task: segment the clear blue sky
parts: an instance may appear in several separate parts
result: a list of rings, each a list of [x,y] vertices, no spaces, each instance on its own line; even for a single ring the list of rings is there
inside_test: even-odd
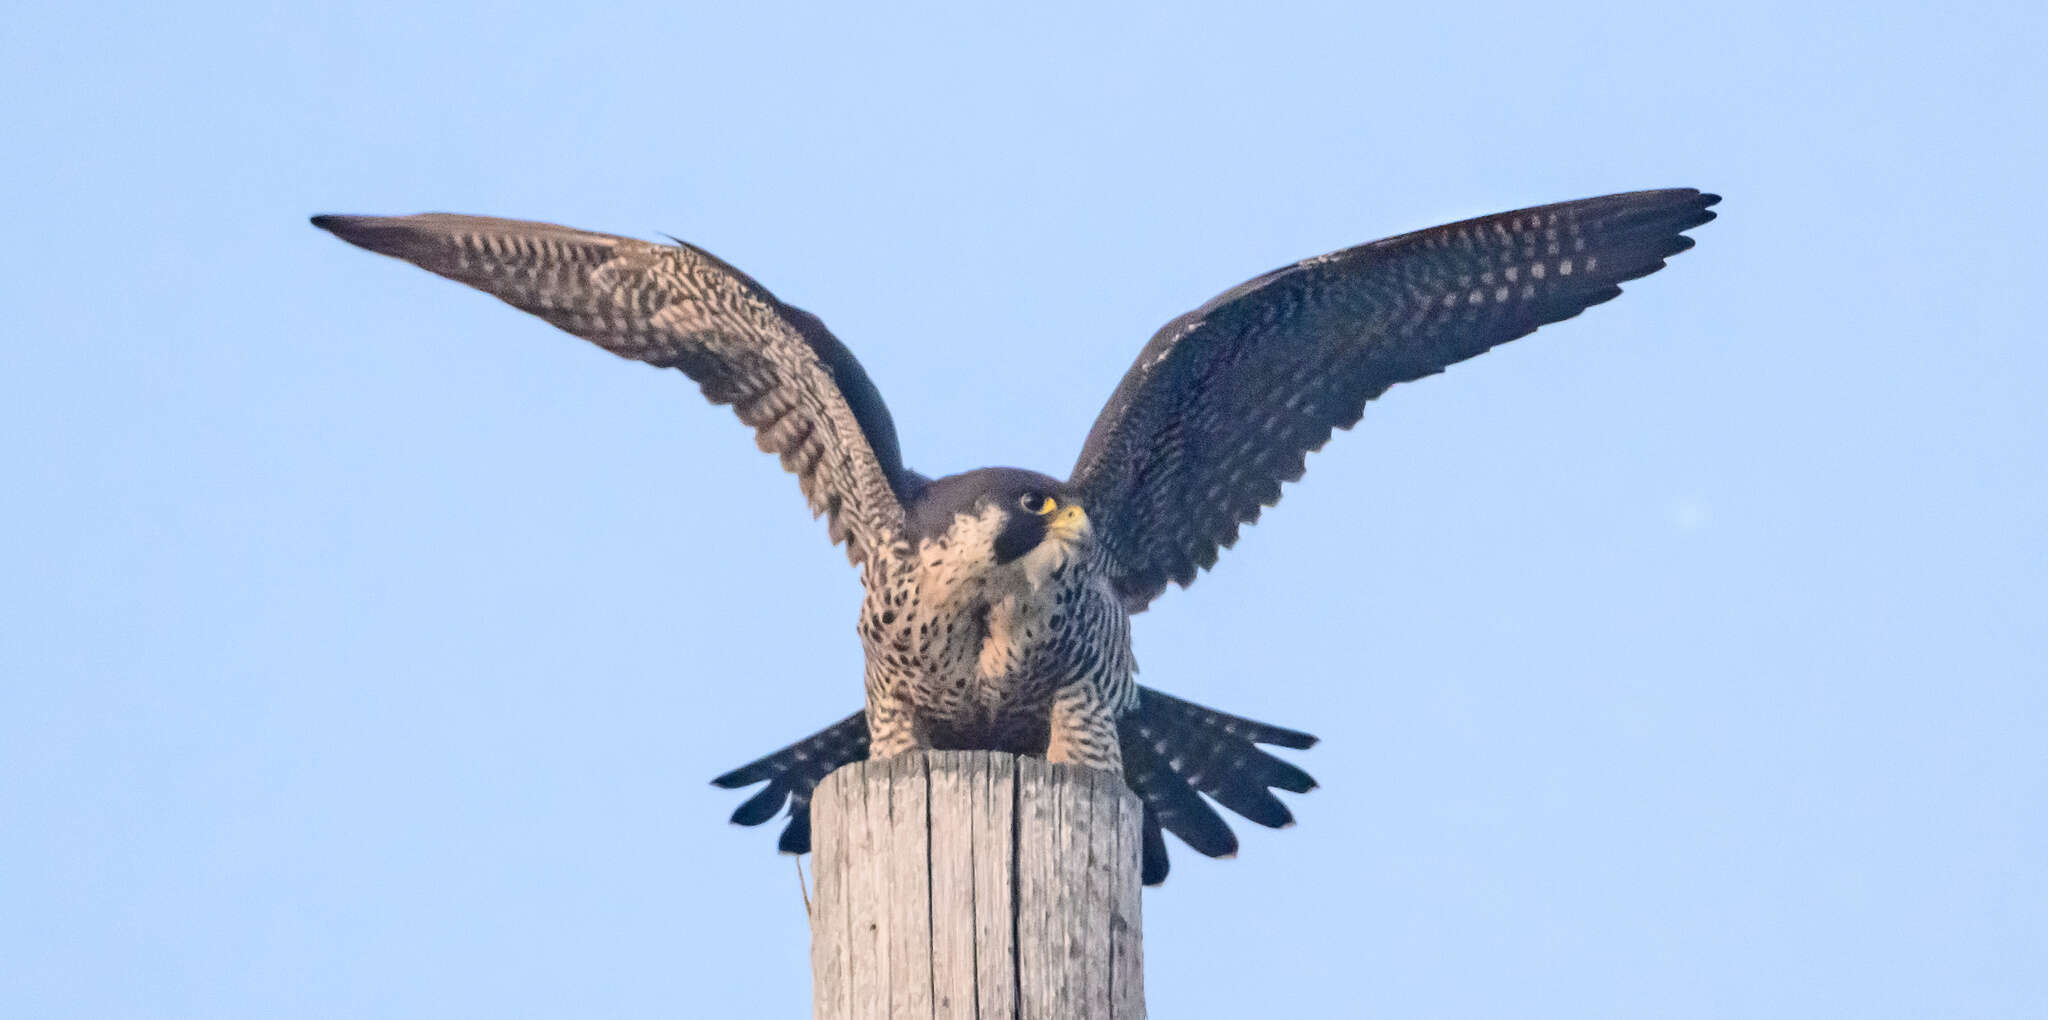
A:
[[[995,462],[1065,473],[1098,407],[1151,331],[1233,283],[1296,258],[1468,215],[1631,188],[1694,185],[1728,196],[1694,252],[1589,315],[1387,396],[1198,585],[1162,599],[1135,629],[1147,683],[1321,735],[1294,830],[1249,832],[1234,862],[1177,853],[1172,882],[1145,898],[1150,1002],[1158,1017],[2048,1017],[2048,360],[2039,311],[2047,28],[2033,6],[1425,4],[967,14],[949,4],[906,15],[631,1],[612,5],[24,6],[5,35],[8,334],[0,414],[0,1014],[13,1017],[807,1016],[807,935],[792,869],[706,780],[858,706],[857,582],[776,465],[683,378],[618,360],[481,296],[310,229],[308,213],[461,210],[694,240],[821,316],[858,352],[892,403],[911,464],[934,475]]]

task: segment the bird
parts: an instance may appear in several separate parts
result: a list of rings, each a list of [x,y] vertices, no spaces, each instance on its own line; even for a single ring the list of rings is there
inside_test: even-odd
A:
[[[343,240],[480,290],[622,357],[682,372],[754,430],[757,445],[796,475],[803,497],[860,572],[864,591],[856,630],[864,652],[864,706],[823,731],[712,780],[722,788],[767,784],[733,811],[732,822],[759,826],[789,806],[779,849],[807,853],[811,792],[836,767],[922,748],[988,750],[1036,756],[1120,775],[1142,804],[1141,880],[1155,886],[1170,872],[1163,830],[1208,857],[1234,856],[1238,838],[1209,801],[1264,827],[1288,827],[1294,816],[1273,791],[1306,794],[1317,784],[1305,771],[1265,748],[1308,750],[1315,736],[1205,707],[1136,683],[1130,623],[1171,585],[1188,586],[1305,472],[1306,459],[1393,385],[1420,379],[1618,296],[1621,284],[1654,272],[1695,243],[1685,232],[1713,220],[1718,195],[1678,188],[1621,193],[1526,208],[1411,232],[1296,262],[1235,286],[1158,330],[1114,389],[1065,479],[1019,468],[987,467],[933,479],[906,467],[892,415],[860,362],[820,321],[704,249],[674,238],[665,244],[542,223],[443,213],[398,216],[316,215],[311,223]]]

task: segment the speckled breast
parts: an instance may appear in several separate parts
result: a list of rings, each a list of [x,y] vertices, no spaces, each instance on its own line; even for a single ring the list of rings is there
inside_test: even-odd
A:
[[[990,749],[1039,754],[1046,749],[1052,700],[1059,689],[1073,683],[1098,684],[1106,695],[1132,685],[1128,619],[1100,571],[1087,561],[1062,565],[1035,589],[954,583],[925,590],[914,575],[895,578],[896,583],[872,588],[864,604],[861,631],[870,661],[870,680],[910,705],[923,745],[944,749]]]

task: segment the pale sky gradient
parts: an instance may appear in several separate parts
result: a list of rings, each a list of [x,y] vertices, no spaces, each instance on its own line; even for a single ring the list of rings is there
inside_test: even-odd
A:
[[[2048,1017],[2048,410],[2040,283],[2048,29],[2037,5],[1332,5],[899,13],[631,1],[600,5],[26,5],[0,40],[10,243],[0,247],[10,324],[0,408],[0,1015],[25,1018],[804,1017],[808,936],[791,866],[706,780],[858,706],[857,582],[776,464],[680,376],[622,362],[486,298],[312,230],[309,213],[459,210],[696,241],[822,317],[861,356],[894,408],[908,462],[931,475],[995,462],[1064,473],[1114,382],[1156,327],[1238,281],[1297,258],[1465,216],[1612,191],[1689,184],[1727,196],[1695,250],[1590,314],[1386,396],[1211,573],[1137,621],[1143,680],[1180,695],[1322,735],[1292,831],[1248,831],[1238,860],[1206,862],[1176,843],[1173,879],[1145,899],[1149,992],[1156,1017]]]

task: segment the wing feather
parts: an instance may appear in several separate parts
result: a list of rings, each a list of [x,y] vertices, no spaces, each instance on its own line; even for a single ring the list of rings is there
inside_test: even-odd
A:
[[[1092,428],[1071,479],[1117,564],[1116,584],[1132,612],[1140,611],[1172,581],[1186,586],[1281,496],[1281,484],[1303,476],[1306,455],[1361,418],[1366,403],[1397,383],[1418,379],[1619,295],[1619,283],[1649,274],[1694,243],[1681,232],[1713,220],[1716,197],[1689,188],[1619,194],[1509,212],[1420,231],[1313,258],[1248,281],[1168,324],[1144,348]]]
[[[739,419],[756,430],[757,444],[795,474],[812,512],[825,515],[831,540],[847,542],[849,557],[857,563],[901,533],[903,496],[916,477],[904,470],[892,420],[878,392],[853,355],[809,312],[784,304],[751,278],[711,254],[686,243],[664,245],[539,223],[437,213],[401,217],[315,216],[312,223],[359,247],[398,258],[487,293],[622,357],[683,371],[713,403],[731,405]]]

